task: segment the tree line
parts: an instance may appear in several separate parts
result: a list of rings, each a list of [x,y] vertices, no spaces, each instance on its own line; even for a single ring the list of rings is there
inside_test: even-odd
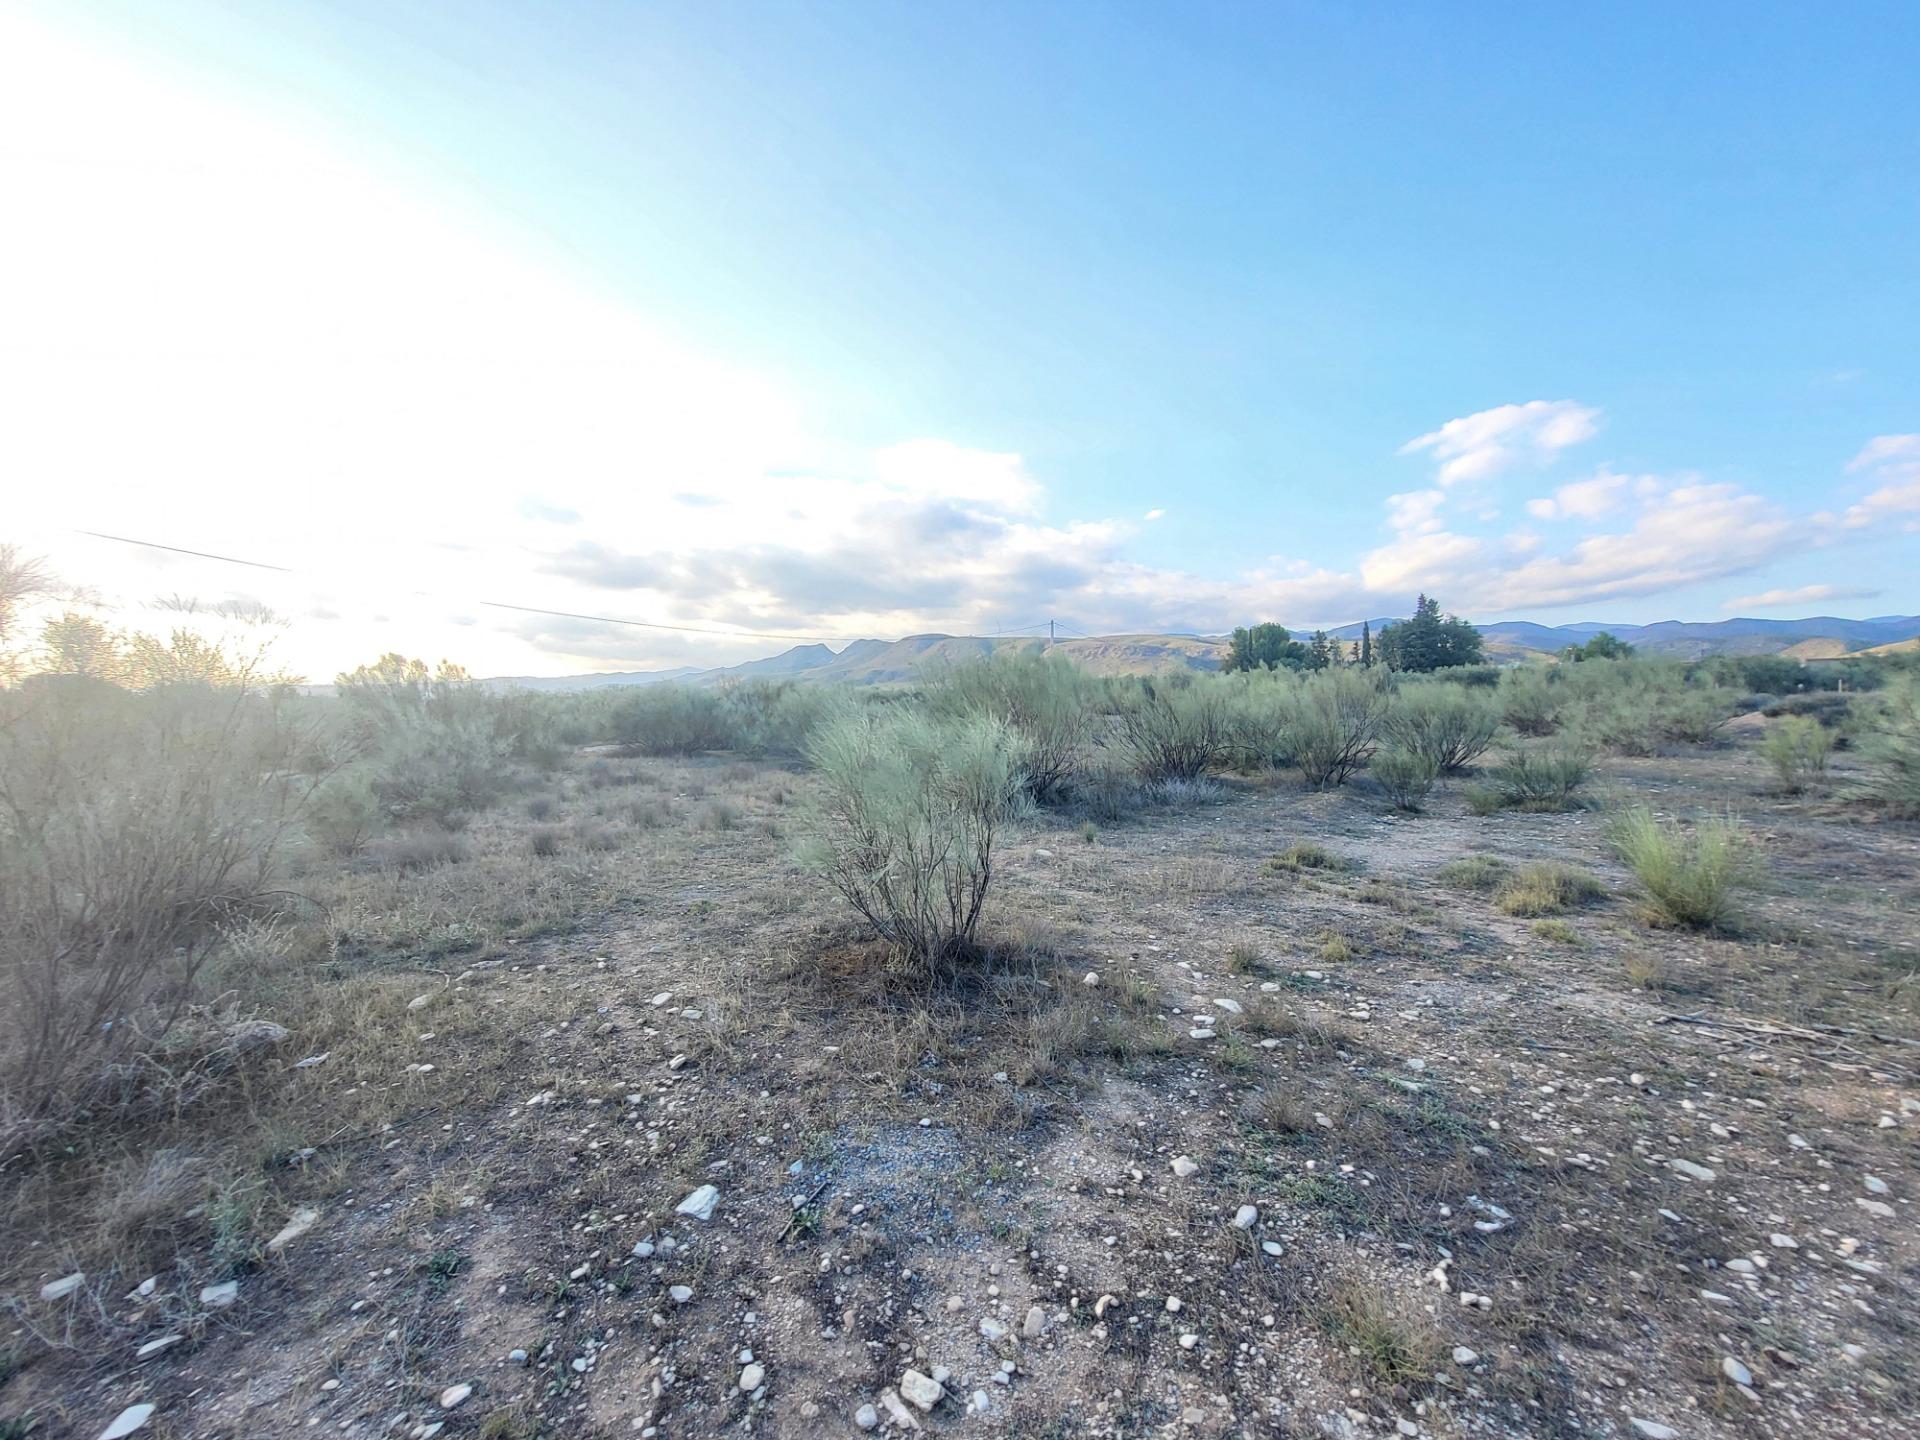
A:
[[[1411,617],[1385,624],[1376,636],[1369,621],[1363,621],[1360,639],[1347,643],[1318,629],[1305,641],[1295,639],[1284,625],[1269,622],[1233,630],[1223,669],[1230,671],[1277,670],[1315,671],[1349,665],[1368,667],[1379,665],[1394,671],[1422,672],[1483,663],[1485,643],[1476,627],[1454,615],[1442,616],[1438,601],[1421,594]]]

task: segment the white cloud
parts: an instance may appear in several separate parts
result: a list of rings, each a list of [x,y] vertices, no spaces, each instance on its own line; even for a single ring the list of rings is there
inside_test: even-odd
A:
[[[1560,486],[1551,497],[1532,499],[1527,502],[1528,513],[1540,519],[1597,518],[1618,508],[1625,500],[1630,490],[1644,497],[1656,492],[1661,487],[1655,477],[1634,477],[1618,474],[1603,466],[1592,477]]]
[[[1429,489],[1390,495],[1387,500],[1388,524],[1395,531],[1415,534],[1430,533],[1443,527],[1437,514],[1445,499],[1444,491]]]
[[[1863,528],[1902,519],[1905,530],[1920,530],[1920,469],[1920,434],[1891,434],[1872,438],[1847,466],[1848,473],[1865,475],[1882,483],[1846,511],[1843,523],[1850,528]]]
[[[1163,518],[1166,513],[1165,509],[1156,507],[1148,511],[1144,514],[1143,519],[1148,522],[1154,522]]]
[[[1881,592],[1870,589],[1840,587],[1828,584],[1811,584],[1793,588],[1777,588],[1725,601],[1722,608],[1730,611],[1741,610],[1794,607],[1841,599],[1872,598]]]
[[[1563,450],[1592,438],[1598,432],[1600,411],[1569,400],[1551,401],[1537,400],[1518,404],[1508,404],[1455,419],[1401,446],[1401,455],[1429,451],[1439,463],[1436,478],[1441,486],[1488,479],[1517,467],[1546,465]]]

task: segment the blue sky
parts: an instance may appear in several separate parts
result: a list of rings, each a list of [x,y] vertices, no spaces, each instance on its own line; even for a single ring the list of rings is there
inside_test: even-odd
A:
[[[1920,11],[1908,5],[1811,7],[812,5],[28,5],[13,34],[15,113],[1,156],[43,200],[41,233],[0,243],[1,285],[30,287],[27,324],[0,344],[9,392],[34,423],[0,443],[0,464],[42,482],[29,536],[96,589],[258,594],[295,618],[287,640],[308,670],[350,663],[369,647],[466,654],[482,669],[560,670],[740,657],[779,645],[538,621],[477,608],[479,598],[702,626],[838,637],[1013,625],[1053,615],[1085,629],[1219,628],[1269,616],[1302,626],[1403,610],[1420,587],[1475,618],[1644,619],[1920,611],[1920,259]],[[74,541],[74,525],[289,563],[297,581]]]

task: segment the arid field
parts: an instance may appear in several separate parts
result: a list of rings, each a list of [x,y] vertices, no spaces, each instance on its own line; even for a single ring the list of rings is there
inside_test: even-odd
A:
[[[1790,788],[1761,749],[1789,717],[1750,710],[1694,741],[1588,748],[1592,768],[1564,809],[1497,803],[1483,788],[1503,763],[1565,741],[1501,736],[1406,811],[1364,770],[1315,790],[1295,767],[1222,758],[1201,778],[1123,791],[1112,779],[1013,806],[994,827],[990,885],[972,942],[920,964],[876,936],[800,847],[834,816],[829,776],[797,754],[681,753],[577,733],[433,822],[303,808],[280,871],[179,945],[198,973],[131,998],[173,1012],[156,1044],[119,1047],[80,1111],[21,1129],[4,1167],[2,1435],[96,1436],[138,1404],[152,1436],[840,1436],[870,1429],[989,1436],[1852,1436],[1910,1433],[1920,1393],[1912,1200],[1920,1181],[1920,825],[1851,796],[1870,763],[1844,727],[1823,771]],[[1622,816],[1695,838],[1732,820],[1723,909],[1685,925],[1624,856]],[[1093,706],[1092,748],[1118,755],[1123,739]]]

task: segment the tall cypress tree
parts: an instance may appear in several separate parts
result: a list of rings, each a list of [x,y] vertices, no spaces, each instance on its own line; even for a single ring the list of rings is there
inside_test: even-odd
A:
[[[1361,666],[1371,666],[1373,662],[1373,650],[1370,626],[1370,621],[1363,620],[1363,630],[1360,644],[1359,657]]]

